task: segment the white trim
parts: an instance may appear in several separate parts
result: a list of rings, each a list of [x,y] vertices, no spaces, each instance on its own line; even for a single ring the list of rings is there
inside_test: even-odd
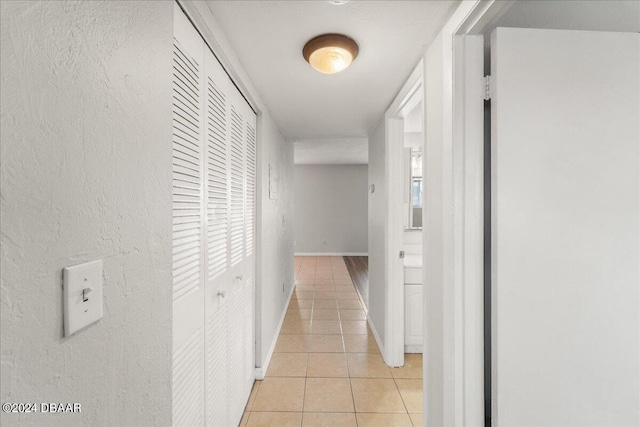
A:
[[[364,302],[364,300],[357,286],[353,283],[355,289],[362,306],[365,313],[365,315],[369,316],[368,315],[368,307]]]
[[[454,143],[459,149],[454,161],[462,171],[461,182],[454,182],[454,187],[463,187],[455,201],[460,203],[462,218],[458,227],[460,253],[454,255],[462,258],[458,292],[461,298],[456,298],[456,323],[461,326],[456,329],[456,341],[463,343],[462,351],[456,352],[456,366],[461,366],[464,372],[459,378],[460,383],[455,385],[462,390],[464,406],[464,425],[480,425],[484,424],[484,98],[484,38],[481,34],[473,36],[455,36],[455,64],[464,66],[455,66],[454,86],[459,90],[454,90]]]
[[[426,67],[432,74],[426,71],[425,94],[430,89],[425,116],[427,140],[424,157],[438,163],[431,196],[423,213],[425,236],[423,253],[425,270],[425,278],[424,399],[425,425],[430,426],[484,425],[484,403],[481,420],[477,403],[479,397],[478,366],[482,365],[483,352],[473,351],[480,339],[478,325],[473,324],[477,316],[478,291],[477,268],[483,264],[483,252],[478,250],[478,237],[484,228],[477,216],[478,200],[467,206],[482,177],[475,151],[465,151],[464,122],[459,117],[466,109],[460,106],[460,79],[454,80],[454,69],[457,76],[465,76],[464,65],[459,63],[460,53],[454,51],[454,35],[478,35],[511,6],[514,1],[480,0],[463,0],[429,49]],[[467,344],[473,348],[464,351]],[[482,403],[485,395],[482,386]]]
[[[262,380],[264,379],[278,340],[283,323],[293,294],[296,286],[292,286],[286,302],[285,307],[282,314],[275,333],[274,338],[270,346],[262,367],[255,367],[255,375],[257,380]]]
[[[367,322],[370,328],[381,353],[381,354],[385,354],[385,349],[382,340],[381,340],[377,331],[375,328],[374,324],[371,319],[368,313],[367,314]]]
[[[368,252],[296,252],[293,256],[368,256]]]
[[[386,133],[385,138],[386,163],[385,176],[388,191],[387,210],[385,232],[386,249],[385,260],[387,274],[385,280],[385,351],[383,355],[386,364],[390,366],[404,366],[404,265],[398,254],[404,247],[403,239],[404,229],[404,214],[402,192],[391,190],[403,187],[403,181],[404,137],[403,118],[417,105],[423,101],[422,89],[424,85],[423,72],[423,60],[421,60],[409,77],[385,114]]]
[[[414,345],[405,345],[404,347],[404,351],[405,353],[422,354],[423,352],[423,345],[421,344],[416,344]]]

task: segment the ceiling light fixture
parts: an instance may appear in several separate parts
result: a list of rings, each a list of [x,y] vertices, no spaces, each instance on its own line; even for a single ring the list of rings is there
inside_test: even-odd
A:
[[[359,50],[357,43],[351,38],[342,34],[331,33],[317,36],[308,41],[303,48],[303,55],[306,61],[316,70],[322,73],[329,74],[337,73],[347,68],[357,57]]]
[[[349,2],[351,0],[328,0],[328,4],[329,3],[333,5],[343,5]]]

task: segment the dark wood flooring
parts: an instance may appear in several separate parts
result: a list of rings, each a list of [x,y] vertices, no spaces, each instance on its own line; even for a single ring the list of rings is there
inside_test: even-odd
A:
[[[368,257],[364,256],[344,256],[343,258],[353,282],[362,298],[367,310],[368,310],[368,292],[369,288],[368,273]]]

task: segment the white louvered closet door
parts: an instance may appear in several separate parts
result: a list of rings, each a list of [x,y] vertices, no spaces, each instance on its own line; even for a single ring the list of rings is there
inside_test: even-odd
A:
[[[229,159],[230,155],[228,126],[229,118],[229,95],[233,87],[223,69],[210,52],[205,51],[206,77],[206,161],[207,249],[208,267],[206,301],[205,308],[207,323],[206,345],[207,351],[206,369],[207,375],[206,381],[207,395],[206,420],[208,426],[224,426],[234,424],[229,422],[228,396],[234,384],[227,382],[226,372],[228,368],[227,359],[228,349],[227,340],[229,323],[233,323],[234,312],[228,309],[229,289],[231,280],[229,248],[230,208],[230,194]]]
[[[175,9],[174,98],[174,328],[173,425],[206,425],[216,427],[236,425],[240,422],[255,376],[255,254],[256,116],[214,56],[176,3]]]
[[[203,249],[205,221],[202,214],[204,189],[203,169],[204,145],[204,122],[202,113],[204,77],[204,43],[176,4],[174,16],[174,46],[172,66],[173,82],[173,298],[173,425],[204,425],[204,297],[205,254]]]

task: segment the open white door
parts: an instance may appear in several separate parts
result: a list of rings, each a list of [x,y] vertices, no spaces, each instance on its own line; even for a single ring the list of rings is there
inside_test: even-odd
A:
[[[621,426],[640,425],[639,317],[640,255],[640,34],[497,28],[491,39],[493,88],[492,103],[492,323],[493,426]]]

